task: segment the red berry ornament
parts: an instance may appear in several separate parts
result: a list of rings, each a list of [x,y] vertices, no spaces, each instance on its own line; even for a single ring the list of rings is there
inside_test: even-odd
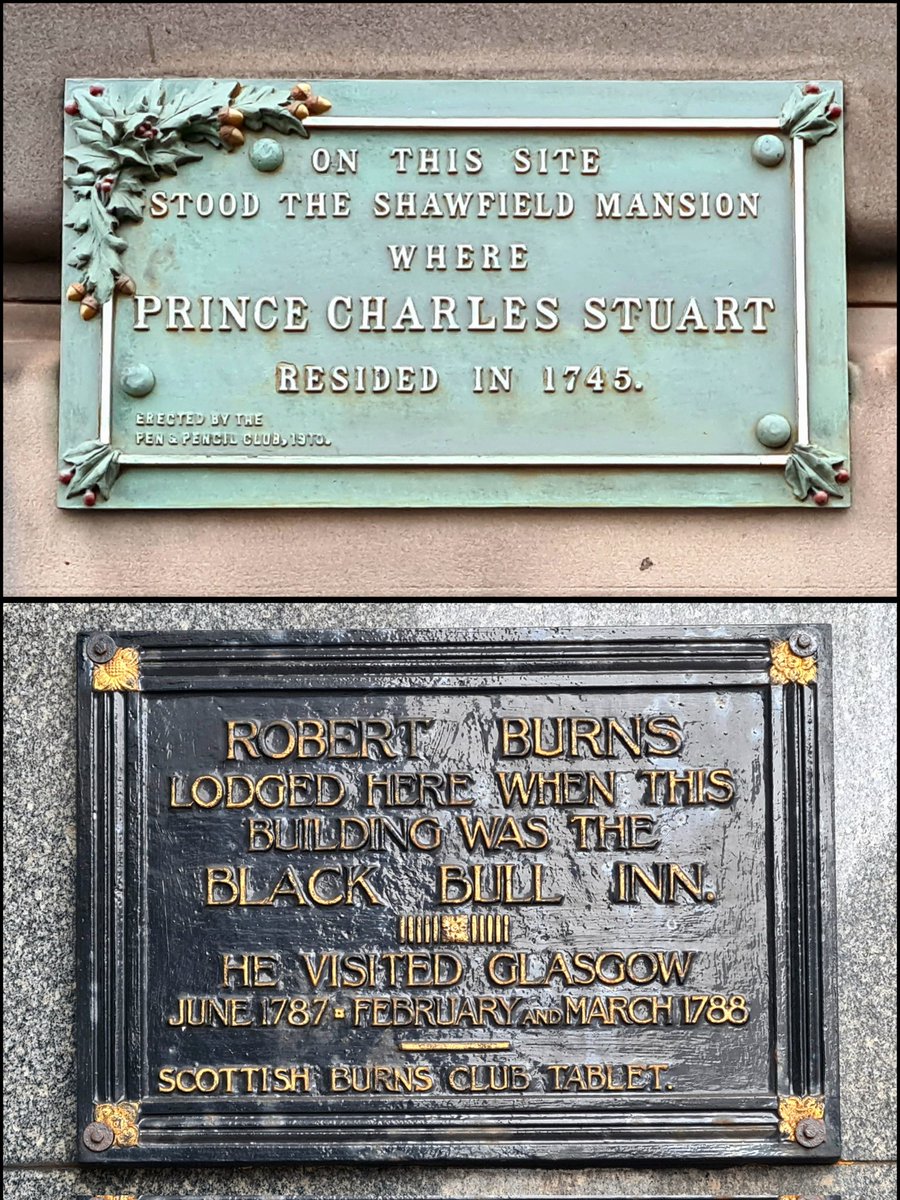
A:
[[[827,115],[830,119],[835,120],[839,118],[842,114],[842,110],[841,106],[836,104],[830,106],[827,111]]]
[[[92,507],[96,504],[96,494],[92,489],[85,492],[83,500],[85,506]]]
[[[816,505],[823,506],[828,503],[828,493],[822,490],[820,490],[813,493],[813,500]]]
[[[808,83],[803,90],[807,94],[818,94],[821,90],[819,85],[814,83]]]
[[[80,111],[77,102],[73,100],[66,104],[64,108],[65,113],[71,116],[78,116]]]
[[[89,90],[90,95],[95,96],[99,96],[103,94],[105,90],[103,86],[97,85],[95,84],[90,87]]]
[[[74,470],[68,470],[60,473],[58,477],[59,478],[59,482],[66,485],[70,483],[74,475]]]
[[[849,471],[844,468],[840,468],[835,474],[835,478],[838,483],[843,484],[850,480],[850,476]]]

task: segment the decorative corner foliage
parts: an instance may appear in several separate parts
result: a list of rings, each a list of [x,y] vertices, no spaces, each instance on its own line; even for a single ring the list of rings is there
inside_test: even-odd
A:
[[[124,277],[121,257],[128,245],[118,230],[121,222],[142,220],[146,184],[177,171],[180,165],[203,158],[197,147],[205,141],[217,148],[237,149],[245,141],[241,127],[256,131],[269,127],[281,133],[309,136],[302,122],[307,116],[327,112],[331,103],[314,95],[309,84],[297,84],[285,94],[270,86],[243,88],[241,84],[210,79],[183,86],[169,86],[159,79],[128,95],[111,92],[98,85],[79,89],[65,107],[79,144],[65,153],[75,172],[64,180],[75,198],[64,222],[80,235],[67,261],[81,272],[79,281],[69,287],[70,298],[80,300],[82,317],[91,320]],[[241,108],[231,107],[240,94]]]
[[[845,460],[845,455],[833,453],[816,445],[796,443],[793,447],[785,468],[785,478],[797,500],[805,501],[810,494],[816,504],[825,505],[829,496],[844,498],[839,485],[849,481],[849,472],[841,467]]]
[[[97,691],[140,691],[140,663],[138,649],[131,647],[120,647],[109,662],[94,665],[92,673],[92,688]],[[118,1106],[102,1106],[107,1112],[102,1121],[112,1127],[118,1145],[138,1145],[138,1133],[137,1124],[138,1106],[133,1104],[123,1104]],[[124,1142],[120,1137],[135,1138]]]
[[[771,644],[770,681],[775,684],[797,683],[806,686],[815,681],[817,676],[817,664],[814,656],[802,657],[795,654],[786,640]]]
[[[808,1120],[824,1120],[825,1103],[823,1097],[806,1096],[808,1097],[785,1097],[779,1103],[779,1131],[791,1141],[796,1141],[796,1130],[801,1121]]]
[[[96,500],[96,491],[106,500],[118,475],[120,451],[97,439],[81,443],[63,456],[65,461],[72,469],[60,478],[66,485],[66,498],[70,499],[84,493],[86,502],[90,507]]]
[[[813,145],[837,130],[836,120],[842,115],[842,108],[834,103],[835,93],[833,89],[823,92],[818,84],[811,83],[804,86],[796,86],[784,104],[779,118],[780,128],[790,137],[799,137]]]

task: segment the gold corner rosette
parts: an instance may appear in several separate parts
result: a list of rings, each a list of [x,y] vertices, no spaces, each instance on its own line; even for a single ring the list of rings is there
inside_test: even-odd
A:
[[[797,1141],[797,1127],[804,1120],[824,1120],[825,1102],[823,1097],[791,1097],[780,1099],[778,1111],[780,1120],[779,1125],[779,1131],[791,1141]]]
[[[816,681],[817,675],[817,664],[814,656],[801,657],[792,650],[789,641],[772,642],[771,649],[770,681],[774,684],[798,683],[805,686]]]
[[[140,667],[138,649],[130,647],[120,647],[108,662],[95,664],[93,668],[92,686],[95,691],[140,691]]]
[[[106,1125],[112,1131],[115,1147],[136,1147],[139,1143],[139,1132],[137,1123],[140,1107],[135,1103],[121,1102],[119,1104],[105,1103],[95,1105],[95,1121]]]

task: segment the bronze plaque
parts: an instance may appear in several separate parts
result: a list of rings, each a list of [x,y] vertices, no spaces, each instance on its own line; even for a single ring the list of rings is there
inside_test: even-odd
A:
[[[85,1161],[441,1160],[835,1159],[839,1152],[831,869],[829,629],[779,628],[464,631],[445,634],[87,634],[80,639],[80,865],[81,1033],[79,1142]]]

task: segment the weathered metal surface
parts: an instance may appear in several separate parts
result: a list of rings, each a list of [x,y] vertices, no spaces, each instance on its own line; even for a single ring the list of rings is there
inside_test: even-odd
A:
[[[63,305],[59,503],[79,508],[286,505],[847,505],[849,496],[840,84],[808,81],[705,83],[322,81],[334,108],[323,116],[304,85],[256,80],[227,102],[233,81],[69,81],[67,126],[68,178],[64,287],[75,303]]]
[[[114,1194],[104,1193],[99,1195],[74,1197],[74,1200],[275,1200],[273,1196],[259,1197],[226,1197],[217,1195],[191,1196],[155,1195]],[[715,1200],[840,1200],[839,1196],[828,1196],[805,1194],[797,1194],[777,1196],[731,1197],[719,1193]],[[641,1200],[709,1200],[709,1197],[660,1197],[644,1196]],[[610,1197],[596,1197],[596,1200],[630,1200],[630,1198],[608,1196]],[[279,1200],[300,1200],[284,1195]],[[454,1200],[445,1196],[442,1200]],[[530,1200],[526,1196],[520,1200]]]
[[[549,1161],[672,1159],[834,1161],[840,1148],[834,988],[830,734],[830,639],[827,627],[468,631],[407,634],[115,634],[109,663],[91,661],[96,634],[80,639],[79,1131],[97,1122],[114,1140],[82,1135],[84,1161],[138,1162],[298,1160]]]

